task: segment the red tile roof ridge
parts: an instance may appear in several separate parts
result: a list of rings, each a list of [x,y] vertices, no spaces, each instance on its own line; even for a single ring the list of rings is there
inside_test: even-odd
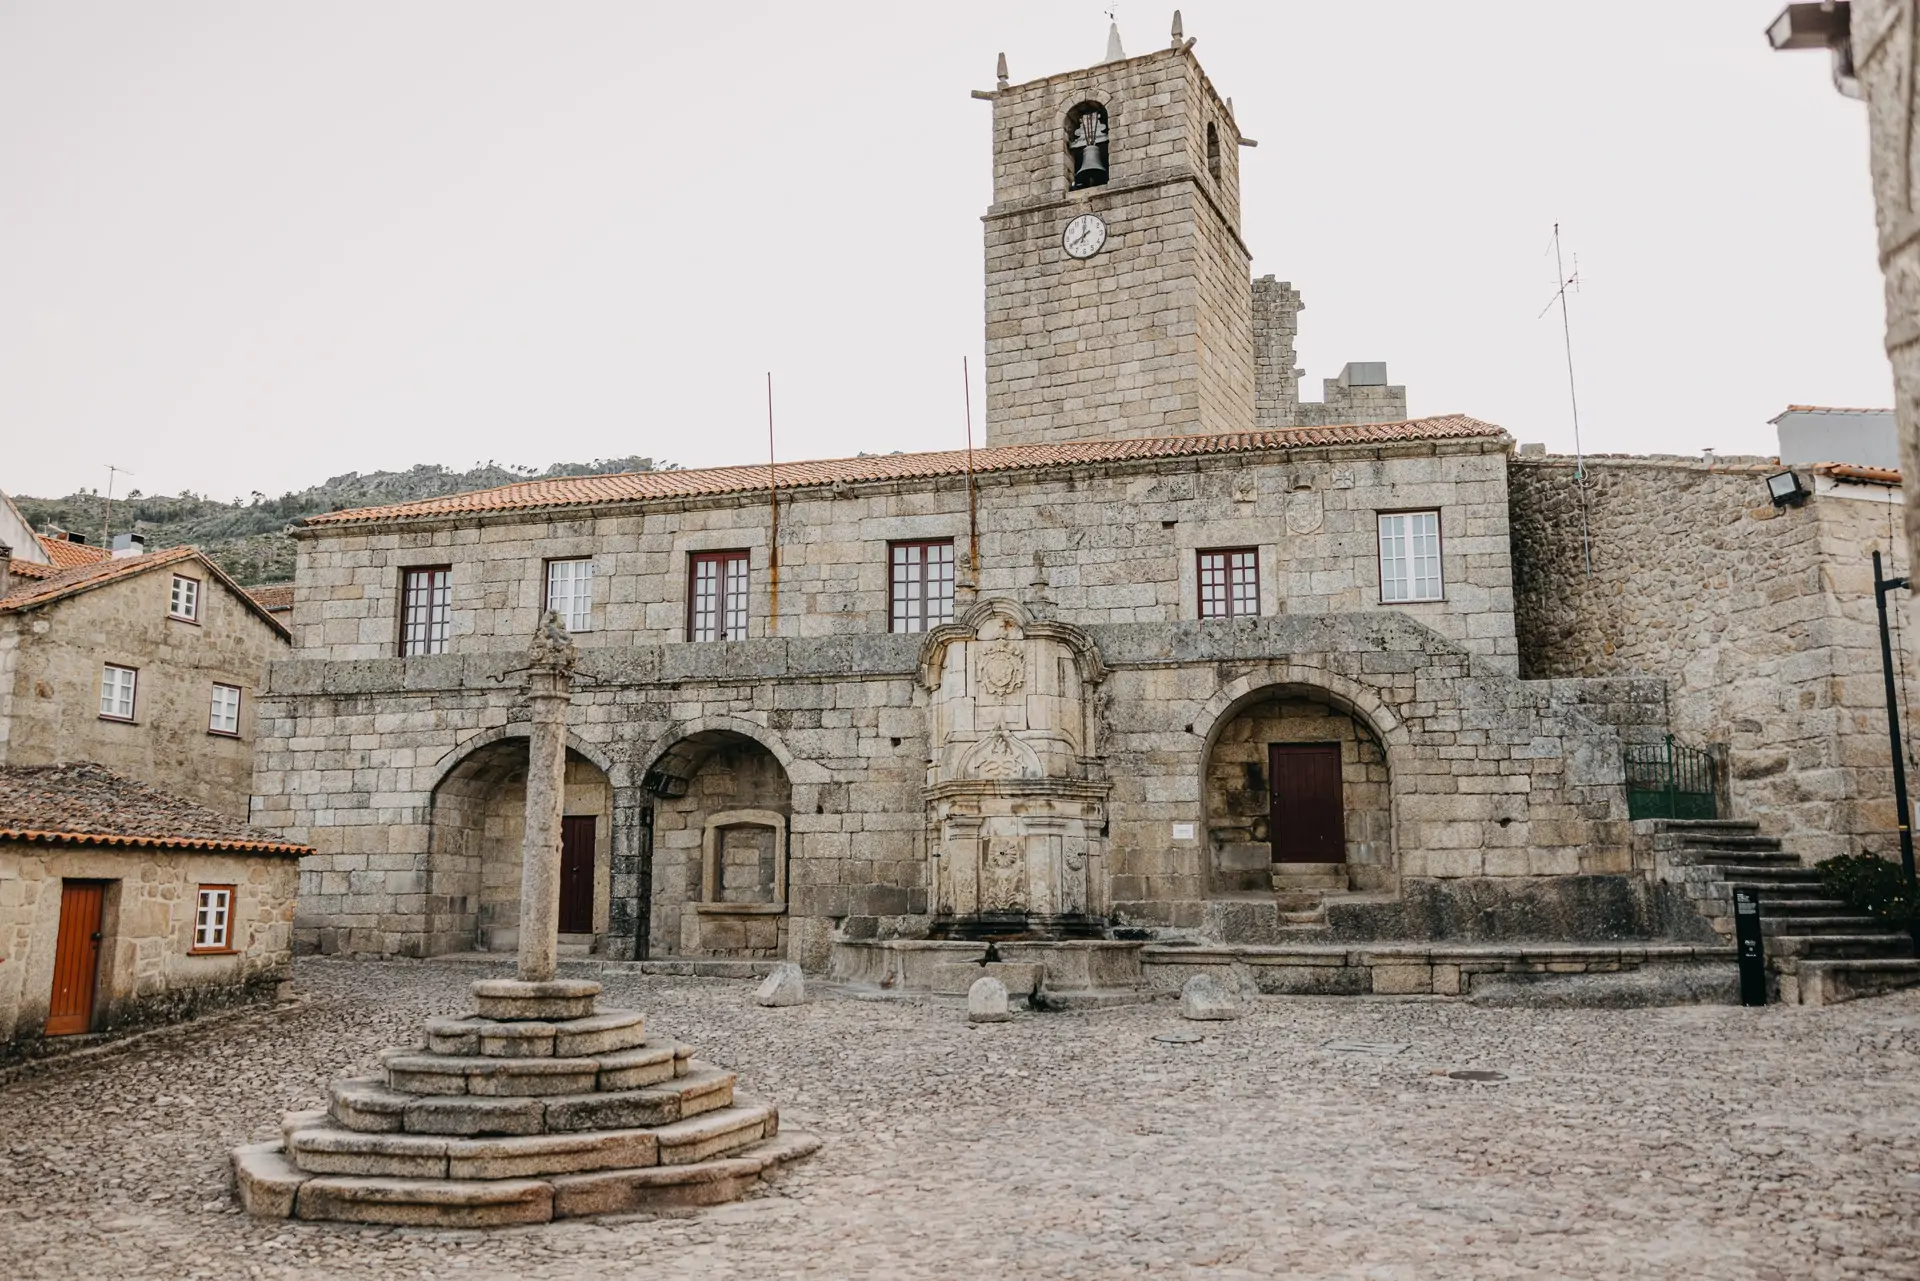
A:
[[[444,515],[474,514],[643,500],[716,496],[766,489],[770,481],[781,489],[965,475],[970,466],[967,449],[813,460],[530,480],[468,493],[312,515],[297,523],[309,527]],[[1502,428],[1458,413],[1381,423],[1346,424],[1175,436],[984,446],[971,452],[971,471],[989,473],[1081,464],[1337,446],[1505,436]]]
[[[84,543],[42,535],[36,535],[55,569],[67,569],[97,563],[111,557],[107,549]]]
[[[1789,404],[1783,412],[1829,413],[1861,413],[1890,414],[1896,412],[1890,407],[1848,407],[1801,404]]]
[[[1823,462],[1811,464],[1811,470],[1818,474],[1831,476],[1840,479],[1897,486],[1902,484],[1902,472],[1898,469],[1877,467],[1860,464],[1833,462]]]

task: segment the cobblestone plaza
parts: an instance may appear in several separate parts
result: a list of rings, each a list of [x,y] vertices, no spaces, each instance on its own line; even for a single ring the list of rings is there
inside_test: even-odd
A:
[[[284,1111],[318,1103],[333,1072],[366,1068],[489,970],[462,963],[308,960],[296,968],[305,1006],[157,1036],[106,1059],[70,1061],[0,1088],[0,1255],[8,1278],[361,1278],[679,1276],[850,1278],[947,1277],[1612,1277],[1767,1278],[1912,1277],[1920,1270],[1920,1103],[1912,1084],[1920,1040],[1920,992],[1825,1008],[1505,1009],[1435,998],[1269,998],[1184,1045],[1154,1039],[1195,1029],[1165,1003],[969,1027],[957,1001],[823,997],[783,1010],[755,1006],[751,981],[607,975],[607,1000],[650,1009],[659,1028],[698,1038],[701,1055],[739,1071],[742,1086],[781,1101],[784,1123],[823,1135],[824,1150],[748,1200],[689,1216],[639,1217],[487,1232],[436,1232],[250,1220],[230,1203],[226,1150],[273,1133]],[[1455,1071],[1501,1072],[1502,1082],[1457,1081]]]

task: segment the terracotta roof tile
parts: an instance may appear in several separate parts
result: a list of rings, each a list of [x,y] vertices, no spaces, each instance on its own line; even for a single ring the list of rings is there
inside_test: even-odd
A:
[[[25,579],[46,579],[63,571],[58,566],[36,562],[13,559],[10,563],[10,574],[14,580]]]
[[[1811,470],[1817,474],[1826,475],[1842,480],[1891,486],[1899,486],[1903,483],[1901,470],[1846,463],[1827,462],[1812,465]]]
[[[62,570],[93,564],[110,558],[110,554],[107,549],[65,539],[39,535],[39,541],[47,553],[55,569]]]
[[[53,766],[0,767],[0,839],[69,844],[96,844],[261,852],[298,856],[314,852],[308,846],[282,841],[197,804],[121,776],[97,764],[80,762]]]
[[[972,452],[972,468],[981,474],[1093,463],[1256,452],[1297,448],[1502,436],[1502,428],[1461,415],[1448,415],[1407,421],[1220,434],[985,447]],[[764,490],[769,482],[769,465],[756,465],[533,480],[465,494],[314,515],[300,523],[309,527],[427,517],[721,495]],[[966,450],[779,463],[772,468],[779,489],[964,475],[969,467]]]
[[[292,584],[272,584],[245,588],[247,594],[263,608],[272,613],[279,613],[292,609],[294,588]]]

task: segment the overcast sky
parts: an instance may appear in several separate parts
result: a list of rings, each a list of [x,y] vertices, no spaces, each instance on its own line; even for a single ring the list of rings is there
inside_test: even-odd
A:
[[[981,413],[982,214],[990,196],[988,104],[971,100],[1004,49],[1016,82],[1095,62],[1105,50],[1106,5],[1089,2],[923,4],[561,2],[0,0],[0,489],[44,496],[103,486],[111,462],[147,493],[272,494],[349,471],[485,461],[532,465],[641,453],[691,466],[759,460],[767,451],[763,374],[773,371],[781,458],[955,447],[963,440],[961,358],[970,356]],[[1197,54],[1259,148],[1243,153],[1245,230],[1256,272],[1292,280],[1305,296],[1300,353],[1312,393],[1347,360],[1384,359],[1417,414],[1462,411],[1570,451],[1566,373],[1547,247],[1556,219],[1584,280],[1571,315],[1586,450],[1773,452],[1770,418],[1789,402],[1890,405],[1862,106],[1833,92],[1824,54],[1772,55],[1761,33],[1783,0],[1216,2],[1183,5]],[[1120,3],[1117,17],[1130,54],[1165,44],[1172,5]]]

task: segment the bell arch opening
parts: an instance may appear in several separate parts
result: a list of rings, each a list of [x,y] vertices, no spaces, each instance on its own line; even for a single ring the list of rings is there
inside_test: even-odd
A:
[[[1386,744],[1367,718],[1331,692],[1311,685],[1281,684],[1254,689],[1221,718],[1207,747],[1202,788],[1207,842],[1207,891],[1210,897],[1267,896],[1296,884],[1322,889],[1392,890],[1396,883],[1392,836],[1391,772]]]
[[[655,796],[649,928],[655,955],[769,958],[785,956],[787,940],[787,881],[792,785],[784,765],[765,744],[733,730],[703,730],[674,742],[646,771],[645,786]]]
[[[510,951],[517,947],[524,847],[528,739],[511,735],[482,744],[445,773],[433,791],[430,818],[428,919],[430,955],[465,950]],[[613,791],[605,771],[571,747],[567,753],[563,818],[561,929],[566,945],[595,947],[610,928]]]
[[[1109,176],[1109,139],[1108,114],[1104,106],[1096,102],[1082,102],[1067,113],[1065,134],[1070,189],[1077,190],[1106,184]]]

